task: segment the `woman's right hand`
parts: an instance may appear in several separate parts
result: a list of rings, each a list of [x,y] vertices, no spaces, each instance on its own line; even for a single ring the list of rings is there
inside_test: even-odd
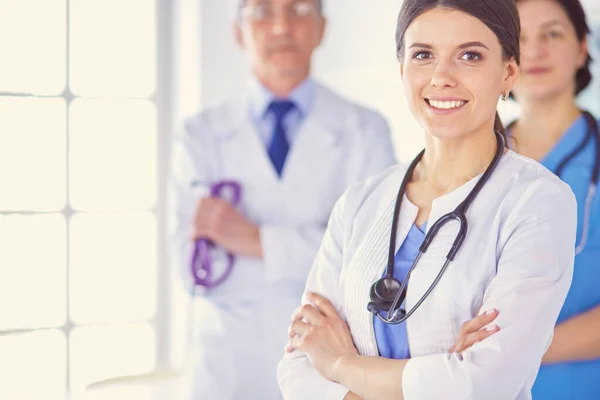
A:
[[[483,340],[499,331],[499,327],[496,325],[485,326],[489,324],[498,317],[498,310],[492,309],[475,317],[471,320],[464,323],[457,337],[454,345],[449,349],[449,353],[460,353],[472,347],[476,343]]]

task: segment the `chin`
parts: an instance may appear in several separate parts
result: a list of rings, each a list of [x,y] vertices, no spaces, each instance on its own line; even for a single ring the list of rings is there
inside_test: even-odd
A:
[[[291,65],[301,63],[303,62],[303,57],[301,57],[300,53],[296,51],[280,51],[282,52],[273,53],[270,57],[270,62],[274,64]]]
[[[465,135],[465,131],[464,131],[463,127],[451,126],[427,126],[426,129],[431,136],[441,140],[452,139],[458,138]]]
[[[292,72],[295,71],[302,70],[303,61],[297,58],[289,59],[272,59],[270,63],[273,68],[279,71],[288,71]]]
[[[521,85],[517,88],[515,88],[515,92],[517,100],[521,99],[531,101],[543,101],[561,94],[568,90],[572,90],[568,84],[564,85],[560,85],[556,80],[552,81],[544,81],[532,82],[526,85]]]

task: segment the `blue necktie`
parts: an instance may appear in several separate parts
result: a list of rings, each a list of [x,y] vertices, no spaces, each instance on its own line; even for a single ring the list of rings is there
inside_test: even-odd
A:
[[[279,176],[281,175],[287,154],[289,150],[289,144],[286,135],[286,130],[283,122],[286,115],[294,108],[294,104],[290,101],[273,101],[269,106],[269,112],[272,112],[275,118],[274,130],[270,144],[268,148],[268,154]]]

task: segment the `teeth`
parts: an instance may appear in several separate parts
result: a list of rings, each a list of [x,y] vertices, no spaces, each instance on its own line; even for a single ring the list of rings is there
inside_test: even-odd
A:
[[[448,109],[457,108],[465,104],[467,102],[463,101],[443,101],[429,100],[429,104],[435,108],[442,109]]]

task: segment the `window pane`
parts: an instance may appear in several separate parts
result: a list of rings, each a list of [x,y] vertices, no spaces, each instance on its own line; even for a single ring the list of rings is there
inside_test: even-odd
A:
[[[106,101],[79,99],[71,105],[71,136],[70,201],[73,208],[80,210],[134,210],[147,209],[153,206],[156,196],[156,128],[155,105],[148,101]]]
[[[54,331],[41,331],[24,334],[0,336],[0,398],[8,400],[17,399],[35,399],[64,400],[66,396],[66,342],[63,332]]]
[[[0,64],[0,91],[42,94],[57,94],[63,92],[65,85],[66,45],[66,0],[1,0],[0,5],[0,49],[2,49],[2,60]]]
[[[156,237],[156,219],[151,213],[143,214],[77,214],[72,218],[70,251],[71,257],[70,283],[71,291],[71,315],[74,322],[80,324],[119,321],[137,321],[151,318],[155,312],[157,272]]]
[[[89,384],[114,377],[147,373],[154,369],[156,364],[156,340],[154,331],[149,324],[129,324],[121,325],[75,328],[71,335],[70,342],[71,346],[70,365],[71,386],[75,391],[79,391]]]
[[[71,0],[70,18],[71,30],[71,71],[70,82],[71,90],[77,95],[98,97],[105,96],[148,97],[154,92],[156,75],[155,43],[156,37],[154,1],[142,0]]]
[[[0,210],[17,211],[27,210],[42,211],[55,211],[64,207],[66,196],[66,108],[63,100],[4,97],[0,99],[0,194]]]
[[[58,326],[64,323],[66,316],[66,223],[61,215],[13,216],[0,216],[0,330]]]

